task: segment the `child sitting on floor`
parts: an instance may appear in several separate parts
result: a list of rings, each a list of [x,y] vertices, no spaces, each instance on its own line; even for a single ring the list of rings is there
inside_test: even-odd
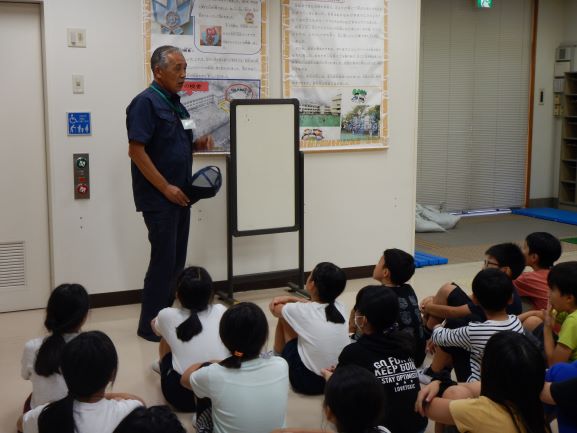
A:
[[[346,277],[343,271],[332,263],[322,262],[315,267],[307,279],[306,288],[311,297],[310,301],[298,297],[284,296],[274,298],[269,305],[270,312],[279,319],[276,328],[274,348],[276,353],[281,353],[288,363],[290,383],[296,392],[312,395],[323,394],[325,381],[321,374],[321,370],[336,364],[338,356],[346,345],[350,343],[347,325],[345,321],[345,307],[335,299],[345,290]]]
[[[209,365],[197,364],[191,366],[182,374],[181,385],[192,390],[198,398],[210,398],[210,406],[203,409],[199,403],[197,411],[196,433],[208,433],[212,431],[216,433],[266,433],[284,426],[288,394],[288,367],[286,361],[280,357],[274,356],[268,358],[260,357],[261,352],[268,338],[268,323],[263,311],[253,303],[243,302],[233,306],[226,311],[221,319],[219,331],[221,340],[232,355],[219,363],[213,363]]]
[[[481,366],[480,397],[455,400],[433,397],[424,392],[420,393],[416,405],[416,410],[430,419],[447,425],[456,425],[459,432],[482,433],[517,433],[521,432],[542,433],[549,433],[550,429],[545,420],[543,407],[538,397],[544,385],[545,363],[538,349],[526,336],[509,331],[495,333],[487,342]]]
[[[158,315],[152,322],[151,326],[154,333],[162,337],[159,348],[161,384],[162,393],[167,401],[177,410],[183,412],[190,412],[195,411],[195,397],[193,393],[180,385],[181,375],[188,366],[202,362],[227,358],[230,354],[223,344],[218,334],[220,320],[227,308],[222,305],[212,303],[214,295],[212,280],[207,271],[201,267],[192,266],[185,269],[178,278],[176,284],[176,296],[180,304],[181,308],[168,307],[160,311]]]
[[[52,291],[47,304],[44,325],[51,334],[46,337],[41,337],[30,340],[25,345],[21,363],[22,367],[21,374],[23,378],[32,382],[32,393],[25,404],[24,412],[43,404],[62,399],[69,393],[60,371],[60,362],[63,349],[66,343],[78,335],[82,326],[86,320],[89,309],[89,297],[84,287],[78,284],[61,284]]]
[[[113,343],[107,335],[99,331],[84,332],[66,344],[62,352],[61,370],[68,389],[68,396],[47,405],[41,405],[23,414],[23,433],[112,433],[125,416],[143,403],[139,398],[128,394],[109,394],[105,392],[107,386],[114,381],[118,368],[118,357]]]
[[[424,317],[425,325],[428,329],[432,329],[435,325],[439,324],[445,319],[466,319],[459,324],[464,327],[470,320],[481,321],[486,320],[482,309],[455,283],[445,283],[434,296],[425,298],[421,303],[421,308]],[[525,267],[525,258],[522,251],[515,243],[505,243],[492,246],[485,253],[483,269],[490,268],[501,269],[511,280],[515,280],[522,272]],[[522,312],[522,302],[516,290],[514,290],[512,301],[507,307],[507,313],[517,315]]]
[[[425,358],[426,339],[421,316],[418,299],[412,287],[407,282],[414,275],[415,269],[415,265],[413,257],[409,254],[399,249],[386,249],[373,270],[373,278],[382,284],[397,295],[399,304],[399,312],[397,322],[400,330],[406,330],[412,334],[414,340],[415,348],[413,358],[415,365],[420,366]],[[349,333],[356,333],[354,318],[358,303],[362,290],[358,292],[355,306],[351,311],[349,319]]]
[[[546,309],[549,297],[549,287],[547,283],[547,277],[551,268],[561,255],[561,242],[554,236],[545,232],[535,232],[528,235],[525,240],[522,250],[526,261],[526,265],[532,268],[533,272],[523,272],[513,283],[519,294],[523,298],[528,300],[532,305],[531,309],[540,310]]]
[[[511,281],[507,275],[498,269],[484,269],[475,276],[472,286],[474,303],[478,303],[483,311],[483,315],[488,319],[483,322],[471,322],[466,326],[454,329],[447,329],[438,324],[434,329],[431,338],[433,343],[441,348],[448,347],[458,347],[470,352],[470,375],[466,380],[467,382],[480,380],[480,371],[481,361],[487,341],[493,334],[507,330],[520,333],[524,332],[523,326],[516,316],[507,314],[506,307],[511,301],[514,289]],[[443,352],[435,353],[433,364],[435,363],[435,357],[440,356]]]
[[[394,291],[382,286],[366,286],[359,293],[354,321],[362,336],[357,341],[345,347],[339,357],[339,362],[335,372],[348,365],[357,365],[371,372],[380,381],[385,392],[388,409],[383,411],[383,417],[380,424],[395,433],[418,433],[424,430],[428,421],[414,412],[414,404],[420,388],[418,373],[413,360],[415,347],[413,334],[399,330],[396,320],[399,312],[399,300]],[[322,372],[327,376],[331,373],[326,370]]]
[[[577,261],[558,263],[549,271],[548,282],[550,289],[550,305],[546,311],[533,311],[522,314],[525,318],[523,324],[527,330],[538,336],[542,336],[547,363],[551,366],[557,363],[577,360]],[[557,318],[561,314],[566,316],[562,322],[557,341],[555,339],[553,328]]]

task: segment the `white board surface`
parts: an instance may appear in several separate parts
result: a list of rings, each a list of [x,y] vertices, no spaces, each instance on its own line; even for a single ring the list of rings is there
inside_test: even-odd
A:
[[[296,223],[296,189],[295,115],[296,105],[290,100],[285,103],[268,103],[262,99],[260,104],[235,105],[235,130],[231,131],[234,136],[234,159],[236,177],[233,181],[236,188],[236,219],[238,232],[262,230],[271,230],[294,227]]]

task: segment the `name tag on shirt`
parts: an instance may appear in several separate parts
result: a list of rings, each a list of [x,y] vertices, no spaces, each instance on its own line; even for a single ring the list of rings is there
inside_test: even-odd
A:
[[[194,130],[197,128],[193,119],[181,119],[182,124],[184,129],[187,130]]]

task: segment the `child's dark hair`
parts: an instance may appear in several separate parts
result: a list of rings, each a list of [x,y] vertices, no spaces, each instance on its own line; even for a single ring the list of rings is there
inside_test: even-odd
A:
[[[89,297],[84,287],[78,284],[61,284],[53,290],[49,298],[46,310],[46,317],[44,322],[45,328],[52,333],[45,338],[38,351],[34,366],[34,370],[38,375],[47,377],[55,373],[60,373],[60,363],[62,351],[65,345],[63,334],[77,332],[86,318],[89,308]]]
[[[415,264],[413,256],[402,250],[394,248],[392,249],[388,249],[384,251],[384,259],[385,267],[390,271],[390,278],[393,283],[400,286],[405,283],[414,275],[415,269]]]
[[[497,312],[505,309],[510,302],[513,295],[514,288],[512,281],[505,273],[498,269],[494,268],[489,268],[479,271],[473,280],[472,285],[472,291],[480,305],[485,310],[491,312]]]
[[[221,319],[219,329],[220,337],[225,347],[231,352],[232,356],[223,360],[220,364],[228,368],[240,368],[242,362],[259,357],[262,348],[266,343],[268,336],[268,324],[264,313],[256,304],[248,302],[242,302],[231,307],[224,313]]]
[[[209,274],[203,267],[192,266],[183,270],[177,279],[176,286],[177,295],[182,307],[189,309],[191,313],[189,317],[176,328],[176,334],[179,339],[184,342],[190,341],[193,337],[199,334],[202,330],[202,325],[198,317],[198,313],[207,309],[212,302],[214,296],[212,280]]]
[[[538,257],[538,266],[543,269],[548,269],[558,260],[561,255],[562,249],[560,241],[554,236],[546,232],[535,232],[528,235],[525,240],[530,254],[536,254]]]
[[[319,299],[324,303],[328,303],[325,312],[327,321],[335,323],[345,323],[345,319],[334,304],[337,297],[343,292],[346,285],[347,278],[343,270],[332,263],[328,262],[320,262],[313,270],[310,277],[318,291]]]
[[[104,390],[109,382],[114,381],[118,365],[117,353],[113,343],[107,335],[99,331],[89,331],[81,334],[66,344],[62,352],[61,365],[61,370],[69,392],[67,397],[49,404],[42,411],[38,419],[39,433],[51,433],[57,431],[61,433],[74,433],[75,429],[73,415],[73,399],[81,399],[90,397],[99,392]]]
[[[378,285],[370,285],[362,288],[357,299],[356,311],[365,317],[375,331],[381,333],[392,326],[398,321],[399,309],[398,297],[394,291],[385,287]]]
[[[355,309],[360,315],[365,316],[375,333],[387,333],[389,340],[394,340],[398,343],[398,347],[405,352],[407,356],[414,357],[416,352],[416,342],[414,336],[410,333],[399,331],[397,326],[399,313],[400,310],[398,297],[392,289],[378,285],[370,285],[362,288],[357,299],[357,304]]]
[[[335,425],[339,433],[360,433],[377,432],[376,428],[383,416],[385,407],[385,393],[383,387],[373,374],[365,369],[355,365],[348,365],[337,368],[325,385],[324,406],[329,408],[336,421]]]
[[[168,406],[152,406],[148,408],[141,406],[135,409],[126,416],[115,429],[113,433],[186,433],[186,431],[175,414],[170,409]]]
[[[525,267],[525,258],[522,251],[519,246],[513,243],[502,243],[490,247],[484,254],[494,258],[499,263],[499,267],[509,267],[511,271],[511,279],[514,280],[522,273]]]
[[[573,295],[577,304],[577,261],[566,262],[560,263],[552,267],[548,275],[548,284],[551,289],[556,288],[563,295]]]
[[[550,432],[544,416],[543,406],[540,400],[540,393],[544,384],[546,364],[540,350],[524,335],[510,331],[503,331],[493,335],[486,344],[481,366],[481,394],[505,408],[509,413],[519,432],[538,433]],[[523,428],[519,425],[518,420],[522,424]]]

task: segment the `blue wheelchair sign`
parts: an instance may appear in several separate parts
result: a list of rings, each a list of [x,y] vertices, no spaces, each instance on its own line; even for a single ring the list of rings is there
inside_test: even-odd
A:
[[[80,136],[91,135],[91,119],[90,112],[71,112],[67,113],[68,135],[71,136]]]

